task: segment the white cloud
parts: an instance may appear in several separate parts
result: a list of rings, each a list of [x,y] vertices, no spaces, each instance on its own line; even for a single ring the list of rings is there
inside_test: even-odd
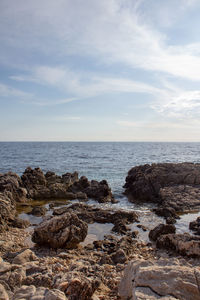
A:
[[[0,83],[0,95],[3,99],[4,97],[9,98],[13,98],[30,99],[32,96],[32,94],[24,92],[24,91],[17,89],[14,88],[2,83]]]

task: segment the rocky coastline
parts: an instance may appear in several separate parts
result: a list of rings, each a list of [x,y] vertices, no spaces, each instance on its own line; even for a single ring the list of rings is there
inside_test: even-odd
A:
[[[111,208],[117,202],[106,180],[99,181],[93,180],[89,181],[85,176],[79,177],[77,172],[64,174],[60,176],[49,170],[46,174],[39,168],[32,169],[28,167],[21,176],[11,172],[0,175],[0,300],[22,300],[26,299],[35,300],[74,300],[163,299],[200,299],[200,222],[199,218],[191,222],[189,226],[193,233],[176,233],[176,221],[181,213],[200,209],[200,164],[186,163],[170,164],[164,163],[139,166],[133,168],[129,171],[124,188],[129,201],[138,203],[149,202],[155,203],[156,207],[152,212],[162,217],[162,223],[149,230],[141,223],[137,212]],[[102,239],[93,241],[85,244],[85,240],[88,235],[88,226],[95,224],[111,224],[111,232]],[[30,215],[41,217],[40,224],[31,224],[27,221],[18,217],[19,210],[27,208]],[[137,238],[137,231],[131,230],[131,224],[136,223],[138,227],[149,232],[149,241],[144,242]],[[98,203],[111,203],[109,209],[87,204],[88,198]],[[45,201],[50,204],[51,212],[43,205],[39,205]]]

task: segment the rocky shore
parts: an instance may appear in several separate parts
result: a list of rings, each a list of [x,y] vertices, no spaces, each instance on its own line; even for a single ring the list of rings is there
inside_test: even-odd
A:
[[[181,164],[157,164],[134,167],[128,173],[125,185],[125,193],[131,202],[155,202],[157,206],[154,212],[163,217],[162,223],[150,230],[140,223],[140,219],[137,212],[111,208],[116,201],[106,180],[99,181],[93,180],[89,181],[85,176],[79,177],[77,172],[64,174],[60,176],[50,171],[44,174],[40,168],[33,169],[27,168],[21,177],[14,173],[0,174],[0,300],[22,300],[26,299],[35,300],[69,300],[166,299],[200,299],[200,222],[198,218],[188,225],[195,234],[176,234],[176,223],[179,213],[200,208],[200,164],[183,163]],[[111,232],[101,240],[96,240],[89,243],[83,243],[88,235],[89,225],[94,224],[111,224]],[[18,212],[23,208],[27,208],[30,215],[40,216],[41,220],[40,224],[31,224],[26,220],[18,218]],[[131,225],[136,223],[139,228],[149,231],[149,241],[144,242],[138,239],[136,231],[131,230]],[[100,203],[111,203],[109,209],[87,204],[88,198]],[[51,214],[46,206],[40,205],[44,200],[51,208]]]

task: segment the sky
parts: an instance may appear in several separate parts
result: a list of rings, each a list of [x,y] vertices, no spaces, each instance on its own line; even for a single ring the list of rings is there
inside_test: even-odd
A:
[[[33,0],[0,0],[0,141],[195,141],[200,141],[200,0],[55,0]]]

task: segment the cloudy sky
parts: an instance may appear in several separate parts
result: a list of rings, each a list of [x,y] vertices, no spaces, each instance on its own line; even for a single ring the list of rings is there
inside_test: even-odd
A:
[[[0,0],[0,141],[42,141],[200,141],[200,0],[55,0],[36,0],[32,1],[22,0]]]

